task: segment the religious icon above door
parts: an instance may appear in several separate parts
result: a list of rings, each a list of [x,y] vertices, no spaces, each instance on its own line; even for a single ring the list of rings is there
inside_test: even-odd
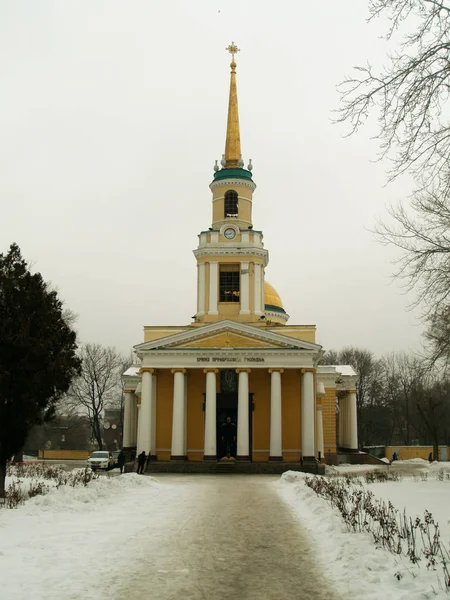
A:
[[[220,370],[221,393],[238,393],[238,375],[235,370],[230,369]]]

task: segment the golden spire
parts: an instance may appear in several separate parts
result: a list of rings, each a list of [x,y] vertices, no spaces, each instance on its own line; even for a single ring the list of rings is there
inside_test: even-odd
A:
[[[230,65],[231,69],[230,89],[229,100],[225,155],[225,167],[230,168],[242,167],[240,141],[239,119],[238,110],[237,89],[236,80],[236,71],[235,54],[241,50],[233,42],[225,49],[232,54],[232,60]]]

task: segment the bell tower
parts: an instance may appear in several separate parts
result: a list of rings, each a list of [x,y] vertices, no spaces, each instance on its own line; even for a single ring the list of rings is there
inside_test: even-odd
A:
[[[232,55],[225,151],[219,165],[217,159],[214,168],[215,173],[210,188],[212,192],[212,224],[208,231],[202,231],[199,235],[199,244],[194,253],[197,260],[198,277],[196,321],[205,323],[228,319],[250,323],[259,321],[264,318],[264,269],[268,263],[268,251],[264,249],[262,232],[253,229],[252,213],[253,192],[257,189],[252,177],[252,167],[251,158],[245,170],[241,150],[237,92],[235,56],[239,49],[233,42],[226,49]]]

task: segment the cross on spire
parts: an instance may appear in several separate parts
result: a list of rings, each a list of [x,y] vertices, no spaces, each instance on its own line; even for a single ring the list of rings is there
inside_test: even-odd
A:
[[[232,42],[226,49],[232,56],[232,62],[234,62],[234,58],[236,53],[240,51],[240,49]]]

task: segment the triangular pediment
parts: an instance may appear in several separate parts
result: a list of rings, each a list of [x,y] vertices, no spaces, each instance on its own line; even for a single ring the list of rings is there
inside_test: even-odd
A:
[[[190,349],[245,349],[293,349],[317,352],[321,349],[319,345],[290,337],[283,334],[265,330],[262,328],[229,320],[225,320],[199,327],[192,328],[177,334],[154,340],[137,345],[135,349],[138,354],[158,350],[175,350],[183,348]]]
[[[210,334],[195,340],[184,341],[178,344],[173,345],[172,347],[183,348],[281,348],[283,345],[268,341],[230,331],[223,331],[219,333]]]

